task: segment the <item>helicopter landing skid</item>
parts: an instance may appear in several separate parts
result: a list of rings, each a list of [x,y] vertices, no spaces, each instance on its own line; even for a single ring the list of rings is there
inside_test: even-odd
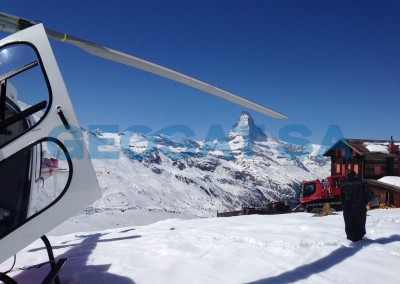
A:
[[[41,238],[41,239],[45,245],[49,259],[49,261],[41,264],[26,268],[20,270],[28,270],[32,268],[38,268],[46,264],[50,264],[50,268],[51,268],[49,272],[46,276],[41,283],[44,284],[49,284],[51,283],[60,284],[60,280],[58,275],[60,271],[63,266],[67,261],[67,258],[63,258],[59,259],[56,263],[51,245],[48,239],[44,234]],[[17,284],[17,282],[13,279],[6,274],[8,273],[0,273],[0,281],[1,281],[6,284]]]

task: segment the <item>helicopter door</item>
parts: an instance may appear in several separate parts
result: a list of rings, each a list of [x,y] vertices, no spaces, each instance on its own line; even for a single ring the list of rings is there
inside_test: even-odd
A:
[[[62,222],[100,197],[100,193],[95,173],[86,148],[85,143],[65,86],[42,24],[38,24],[8,37],[0,41],[0,263]]]

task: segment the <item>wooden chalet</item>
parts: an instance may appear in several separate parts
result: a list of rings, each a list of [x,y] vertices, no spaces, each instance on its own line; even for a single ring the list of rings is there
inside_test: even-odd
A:
[[[400,141],[388,140],[373,140],[351,139],[341,139],[330,148],[322,155],[331,157],[331,175],[336,175],[345,174],[346,169],[351,169],[355,171],[361,179],[379,195],[380,201],[400,208],[400,188],[393,186],[386,186],[382,183],[375,181],[385,176],[400,176],[400,156],[399,149]]]
[[[364,181],[367,186],[372,190],[374,191],[376,196],[377,196],[380,203],[383,204],[392,205],[396,207],[400,207],[400,187],[381,182],[376,180],[366,179]]]

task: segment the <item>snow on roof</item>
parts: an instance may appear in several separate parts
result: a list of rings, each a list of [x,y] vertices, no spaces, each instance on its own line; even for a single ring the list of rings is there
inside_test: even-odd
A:
[[[385,176],[378,180],[378,181],[391,185],[399,186],[400,188],[400,177],[398,176]]]
[[[371,152],[378,152],[380,153],[389,154],[388,144],[386,143],[368,143],[364,143],[364,146]]]

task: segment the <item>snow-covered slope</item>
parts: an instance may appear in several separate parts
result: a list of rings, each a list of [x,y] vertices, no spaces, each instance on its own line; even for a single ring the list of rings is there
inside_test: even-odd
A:
[[[368,283],[372,282],[392,284],[399,283],[397,269],[400,265],[400,209],[381,209],[368,211],[366,239],[353,244],[346,239],[342,213],[323,217],[314,217],[309,213],[297,213],[278,215],[254,215],[225,218],[211,218],[190,220],[172,219],[145,226],[134,226],[103,231],[97,231],[54,237],[49,237],[55,251],[56,258],[69,258],[60,274],[62,283],[111,283],[115,284],[142,283],[268,283],[318,283],[322,284],[339,283]],[[42,243],[38,240],[17,255],[16,268],[39,263],[46,261],[47,255]],[[24,271],[16,271],[11,273],[19,283],[40,283],[48,271],[48,265],[41,268]],[[0,265],[0,271],[5,271],[11,267],[13,258]]]
[[[288,202],[296,197],[297,184],[304,179],[322,178],[329,175],[330,163],[327,158],[319,156],[316,146],[303,147],[282,142],[257,127],[248,113],[243,112],[226,139],[207,141],[196,141],[186,138],[173,137],[164,135],[148,136],[141,134],[128,132],[118,133],[104,133],[100,130],[85,132],[86,137],[103,194],[103,197],[79,216],[75,217],[74,221],[79,221],[102,212],[110,218],[98,223],[105,224],[110,221],[109,227],[115,227],[117,223],[111,220],[118,220],[118,227],[142,223],[138,218],[150,210],[155,214],[167,213],[168,217],[175,216],[190,218],[215,216],[217,211],[239,209],[243,206],[260,206],[273,199]]]

